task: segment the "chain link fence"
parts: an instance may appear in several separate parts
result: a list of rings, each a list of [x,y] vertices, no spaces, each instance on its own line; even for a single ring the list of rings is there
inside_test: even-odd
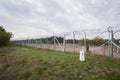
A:
[[[90,29],[77,31],[61,33],[56,34],[49,36],[34,37],[32,38],[33,37],[25,38],[19,38],[11,40],[11,43],[18,45],[20,45],[34,48],[38,48],[51,50],[67,52],[79,53],[79,51],[84,50],[86,53],[95,54],[103,55],[108,56],[116,57],[120,58],[120,37],[119,35],[117,40],[116,41],[115,34],[119,32],[120,32],[120,31],[117,27],[118,30],[113,30],[116,28],[114,27],[108,27],[108,28],[104,30],[102,29]],[[101,44],[91,44],[91,41],[95,38],[94,42],[96,42]],[[106,37],[105,38],[103,42],[99,42],[102,37]]]

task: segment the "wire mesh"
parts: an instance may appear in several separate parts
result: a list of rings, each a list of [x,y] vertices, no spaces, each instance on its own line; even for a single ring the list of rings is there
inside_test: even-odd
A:
[[[120,43],[119,44],[118,42],[120,42],[120,35],[119,38],[117,43],[115,41],[116,39],[114,37],[116,33],[120,32],[119,27],[115,28],[117,27],[109,27],[103,30],[104,29],[86,29],[78,31],[67,32],[59,33],[55,33],[52,35],[47,35],[36,37],[20,38],[15,38],[10,41],[13,43],[19,45],[30,47],[46,49],[58,51],[68,52],[79,53],[79,51],[83,50],[87,53],[98,54],[100,55],[111,56],[112,53],[113,55],[113,57],[120,57],[120,47],[119,49]],[[106,37],[104,43],[103,41],[100,45],[94,44],[95,45],[90,45],[90,40],[95,39],[95,43],[96,42],[104,38],[104,36]],[[113,34],[114,41],[113,39],[112,39],[111,34]],[[79,42],[83,40],[82,44]],[[113,33],[110,32],[113,31]]]

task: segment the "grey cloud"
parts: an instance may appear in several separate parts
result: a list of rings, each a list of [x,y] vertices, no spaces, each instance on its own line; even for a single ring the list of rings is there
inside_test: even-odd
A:
[[[64,12],[64,9],[54,0],[43,0],[41,1],[44,6],[45,6],[47,10],[46,11],[52,16],[53,16],[57,13],[55,12]]]
[[[15,17],[26,16],[30,15],[31,13],[31,8],[32,8],[30,4],[29,4],[23,0],[17,2],[16,0],[10,0],[4,1],[4,0],[0,2],[0,4],[1,8],[7,11],[10,15],[14,15]]]
[[[120,6],[120,1],[118,0],[117,1],[113,0],[99,0],[101,1],[96,0],[96,2],[94,2],[94,4],[89,0],[86,0],[82,1],[84,5],[84,9],[85,8],[87,13],[89,13],[97,18],[103,20],[101,19],[106,20],[104,19],[109,20],[111,20],[111,17],[113,21],[113,16],[115,18],[119,18],[120,20],[120,15],[119,17],[120,13],[120,10],[119,12]]]
[[[17,35],[19,34],[15,32],[19,32],[24,31],[24,32],[27,36],[27,30],[31,30],[31,33],[33,32],[34,33],[34,31],[39,32],[40,29],[41,32],[50,32],[67,31],[67,30],[71,31],[76,29],[89,28],[89,27],[94,28],[96,28],[92,26],[97,26],[95,27],[101,26],[106,27],[106,26],[119,24],[120,18],[120,10],[119,12],[120,6],[120,1],[118,0],[59,0],[61,1],[55,0],[33,0],[31,3],[26,0],[1,0],[0,3],[0,24],[4,26],[4,25],[7,26],[6,28],[16,33],[14,34]],[[32,28],[33,30],[32,32]]]

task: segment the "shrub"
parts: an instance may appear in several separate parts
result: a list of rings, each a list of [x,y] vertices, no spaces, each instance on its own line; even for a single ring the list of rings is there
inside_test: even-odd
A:
[[[13,34],[9,32],[5,32],[7,31],[2,27],[4,26],[0,26],[0,47],[8,45],[10,39],[12,35]]]

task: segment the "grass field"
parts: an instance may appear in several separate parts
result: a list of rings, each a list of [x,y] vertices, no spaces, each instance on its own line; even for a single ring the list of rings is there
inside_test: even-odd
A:
[[[7,54],[6,56],[8,61],[9,67],[6,67],[4,63],[4,56],[0,56],[0,80],[120,80],[120,59],[115,59],[107,57],[95,55],[91,55],[87,54],[86,57],[86,61],[84,62],[80,62],[79,59],[79,54],[65,53],[61,52],[57,52],[46,50],[36,49],[28,48],[17,46],[12,46],[8,52],[5,54]]]

